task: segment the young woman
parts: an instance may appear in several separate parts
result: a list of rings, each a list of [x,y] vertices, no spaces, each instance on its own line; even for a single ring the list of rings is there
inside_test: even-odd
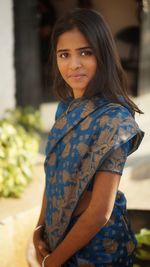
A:
[[[138,107],[130,100],[127,94],[127,87],[125,78],[111,33],[102,16],[95,11],[83,9],[76,9],[57,21],[52,35],[54,67],[54,87],[61,100],[56,113],[56,120],[49,134],[46,150],[45,168],[46,182],[41,213],[33,237],[37,258],[42,267],[57,267],[61,266],[72,267],[119,267],[132,266],[136,245],[136,241],[128,220],[126,208],[126,200],[124,194],[118,190],[119,183],[127,156],[134,152],[139,146],[144,134],[139,128],[134,118],[135,112],[142,113]]]

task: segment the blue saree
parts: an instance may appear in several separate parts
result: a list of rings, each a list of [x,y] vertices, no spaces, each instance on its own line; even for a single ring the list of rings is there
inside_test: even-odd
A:
[[[127,147],[126,152],[127,156],[134,152],[139,146],[145,133],[140,130],[134,118],[134,114],[127,105],[114,103],[109,102],[106,98],[96,96],[90,99],[79,98],[79,99],[68,98],[64,101],[60,102],[57,109],[55,122],[48,136],[48,140],[46,148],[46,156],[44,164],[46,179],[46,196],[47,204],[45,218],[45,233],[49,248],[52,252],[65,237],[71,228],[80,216],[73,217],[72,215],[80,200],[83,194],[89,187],[93,181],[95,173],[101,169],[101,165],[106,167],[106,162],[112,154],[117,154],[119,150],[124,152],[126,150],[121,150],[122,146]],[[94,237],[90,242],[71,257],[63,266],[67,267],[92,266],[90,267],[132,266],[133,257],[136,245],[136,242],[127,217],[126,204],[126,199],[123,193],[118,190],[112,214],[108,222]],[[109,161],[108,165],[113,166],[111,171],[115,171],[115,165],[121,174],[125,161],[121,156],[119,161],[115,159],[113,163]]]

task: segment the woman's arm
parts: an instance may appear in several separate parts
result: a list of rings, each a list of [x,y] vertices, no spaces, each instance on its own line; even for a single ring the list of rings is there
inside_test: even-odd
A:
[[[94,183],[91,200],[89,206],[82,214],[74,225],[64,239],[45,261],[45,267],[55,267],[59,266],[64,263],[76,252],[87,244],[95,235],[108,221],[111,215],[118,187],[120,179],[120,175],[115,173],[105,172],[97,172]],[[47,251],[41,248],[41,253],[42,251],[43,256],[47,255]]]
[[[44,219],[46,206],[46,202],[45,189],[44,189],[42,201],[42,204],[39,218],[37,224],[37,226],[43,224],[44,224]]]
[[[47,248],[42,236],[44,227],[41,227],[34,231],[33,236],[33,242],[35,249],[38,262],[41,264],[43,260],[43,256],[40,250],[39,251],[39,246],[46,250],[49,248]],[[37,226],[42,225],[44,225],[44,220],[46,205],[45,189],[44,191],[43,196],[41,209],[39,218],[37,224]]]

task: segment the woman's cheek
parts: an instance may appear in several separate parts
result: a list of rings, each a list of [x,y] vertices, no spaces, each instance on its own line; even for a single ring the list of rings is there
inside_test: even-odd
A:
[[[59,62],[57,64],[60,74],[64,77],[65,77],[66,71],[66,64]]]

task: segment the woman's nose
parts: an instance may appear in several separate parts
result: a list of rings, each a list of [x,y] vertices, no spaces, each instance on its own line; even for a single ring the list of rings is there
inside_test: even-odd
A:
[[[81,61],[79,57],[71,57],[70,62],[70,67],[72,70],[80,68],[82,66]]]

